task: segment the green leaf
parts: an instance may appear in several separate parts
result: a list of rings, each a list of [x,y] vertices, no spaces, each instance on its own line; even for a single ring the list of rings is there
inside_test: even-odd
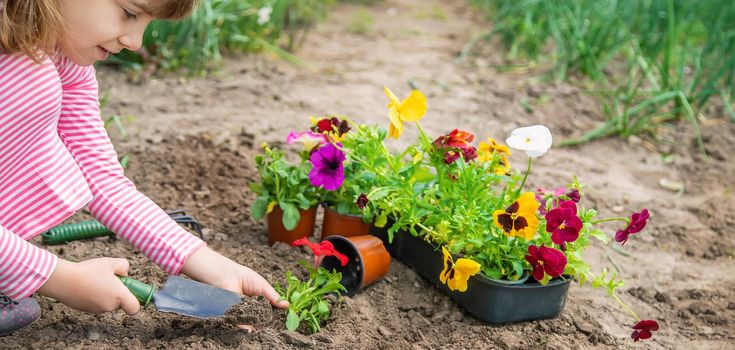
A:
[[[296,313],[291,309],[290,308],[287,315],[286,324],[287,330],[294,331],[298,328],[300,321],[300,319]]]
[[[300,219],[300,215],[297,208],[294,204],[281,202],[280,206],[284,213],[283,214],[282,222],[285,228],[290,231],[294,229],[298,223]]]
[[[590,231],[590,235],[594,237],[605,244],[607,244],[609,242],[609,238],[602,230],[598,229],[595,229]]]
[[[384,211],[375,219],[374,226],[380,228],[384,227],[387,223],[387,218],[388,214],[389,213]]]
[[[265,215],[267,209],[269,197],[258,196],[251,206],[251,214],[254,220],[258,220],[262,219]]]
[[[291,303],[295,303],[299,301],[301,297],[301,293],[297,291],[296,291],[291,295],[290,302]]]
[[[323,300],[318,303],[318,312],[322,314],[328,314],[330,310],[329,311],[329,307],[328,302],[327,302]]]
[[[310,201],[305,197],[303,193],[297,193],[296,197],[299,203],[299,208],[304,209],[308,209],[311,205]]]
[[[370,192],[369,198],[371,201],[375,201],[383,198],[390,193],[390,189],[385,187],[382,187],[371,193]]]

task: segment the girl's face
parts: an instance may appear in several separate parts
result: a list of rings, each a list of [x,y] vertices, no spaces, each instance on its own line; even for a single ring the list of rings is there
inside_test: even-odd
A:
[[[65,22],[62,40],[60,44],[62,52],[77,64],[86,66],[105,59],[109,53],[116,53],[125,48],[133,51],[140,48],[144,31],[146,27],[154,18],[148,13],[146,5],[152,0],[61,0],[61,13]]]

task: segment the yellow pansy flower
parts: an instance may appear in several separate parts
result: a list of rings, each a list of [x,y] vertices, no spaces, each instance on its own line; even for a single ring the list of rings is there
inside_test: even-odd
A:
[[[508,146],[498,144],[493,138],[488,138],[487,142],[480,142],[478,149],[478,161],[483,162],[490,162],[494,161],[496,154],[499,158],[499,163],[494,169],[495,173],[499,175],[506,175],[510,170],[510,164],[507,157],[511,154]]]
[[[514,236],[521,237],[528,240],[532,239],[536,234],[538,227],[538,218],[536,214],[538,210],[539,204],[536,200],[533,192],[525,192],[514,202],[504,210],[496,210],[493,214],[493,218],[496,225],[501,228],[504,233],[509,236]]]
[[[450,290],[463,292],[467,290],[467,282],[470,277],[478,273],[480,270],[481,265],[473,260],[465,258],[460,258],[455,262],[447,249],[443,245],[442,247],[444,268],[441,272],[439,277],[441,282],[447,285]]]
[[[424,94],[417,90],[413,90],[407,98],[401,102],[398,98],[389,88],[385,87],[385,92],[390,101],[388,103],[390,123],[388,133],[390,137],[397,138],[401,136],[403,132],[403,122],[414,122],[420,120],[426,112],[427,108],[427,100]]]

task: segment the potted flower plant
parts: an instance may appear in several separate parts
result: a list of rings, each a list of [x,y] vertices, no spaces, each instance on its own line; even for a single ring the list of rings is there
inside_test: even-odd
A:
[[[351,127],[352,122],[343,117],[327,116],[319,118],[311,117],[312,125],[308,131],[300,133],[293,132],[292,135],[309,134],[311,139],[319,138],[322,144],[314,148],[309,155],[309,162],[313,165],[309,177],[311,184],[321,190],[321,202],[325,209],[321,236],[322,240],[333,235],[340,235],[346,237],[368,235],[376,212],[370,200],[381,194],[371,191],[375,181],[374,164],[380,164],[382,151],[374,149],[376,145],[383,147],[382,141],[386,134],[376,134],[374,130],[361,125],[355,130]],[[360,154],[359,161],[355,161],[354,154]]]
[[[280,149],[271,148],[264,144],[263,149],[264,153],[255,157],[256,163],[261,182],[249,185],[257,196],[251,207],[251,214],[254,219],[258,220],[267,215],[268,237],[269,245],[278,241],[289,243],[301,237],[313,235],[313,231],[316,215],[316,208],[319,198],[319,189],[312,186],[309,179],[309,174],[312,169],[312,165],[307,159],[310,148],[301,152],[301,161],[297,164],[291,164],[284,158],[284,154]]]
[[[375,206],[388,209],[393,220],[388,229],[376,231],[386,242],[391,252],[436,285],[475,316],[488,322],[500,323],[554,317],[563,309],[570,280],[577,279],[582,285],[589,281],[595,287],[601,287],[638,320],[632,336],[635,340],[648,338],[658,326],[654,320],[642,320],[618,298],[615,292],[623,283],[616,274],[609,275],[604,269],[597,275],[584,260],[583,253],[593,238],[607,244],[610,238],[595,225],[614,220],[626,221],[627,227],[615,233],[615,240],[624,244],[631,234],[640,232],[649,217],[646,209],[627,218],[597,219],[597,210],[584,208],[582,187],[575,179],[567,189],[553,193],[535,193],[523,189],[531,170],[532,160],[544,154],[551,145],[551,133],[546,127],[538,125],[514,130],[503,146],[491,138],[474,147],[474,135],[466,131],[454,130],[435,139],[430,138],[417,123],[426,110],[425,97],[417,90],[402,101],[386,88],[389,99],[389,135],[400,138],[406,121],[416,122],[419,129],[419,141],[407,149],[396,181],[388,174],[380,180],[386,185],[404,182],[405,186],[397,186]],[[510,168],[508,160],[509,147],[527,152],[529,157],[525,173],[519,174]]]

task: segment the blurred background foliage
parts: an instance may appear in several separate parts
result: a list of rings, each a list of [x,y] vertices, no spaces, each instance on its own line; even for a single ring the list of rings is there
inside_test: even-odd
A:
[[[735,114],[730,107],[734,96],[733,81],[735,73],[735,0],[471,0],[493,23],[492,29],[467,43],[461,57],[469,56],[479,43],[501,43],[509,61],[552,64],[550,75],[555,78],[569,80],[583,77],[594,82],[593,92],[599,96],[608,122],[574,140],[567,140],[564,144],[574,144],[614,134],[625,137],[641,133],[657,134],[657,130],[665,122],[682,118],[691,122],[702,149],[697,116],[713,97],[721,99],[726,113],[735,121]]]
[[[669,126],[671,121],[685,120],[690,122],[702,149],[698,120],[712,99],[718,100],[723,112],[735,121],[735,113],[731,104],[735,96],[735,0],[467,0],[490,19],[489,30],[466,44],[459,59],[478,54],[483,46],[501,44],[505,58],[510,64],[549,68],[547,78],[571,80],[598,96],[607,119],[604,124],[575,140],[565,140],[562,144],[575,144],[610,135],[628,136],[644,133],[657,137],[661,128]],[[202,0],[192,17],[179,21],[155,21],[146,29],[142,49],[137,52],[125,51],[109,58],[106,62],[137,73],[159,70],[186,70],[192,75],[203,75],[220,61],[222,53],[269,52],[295,64],[304,64],[294,53],[304,42],[315,24],[326,19],[331,6],[339,1],[362,5],[372,5],[382,0]],[[359,34],[367,33],[372,26],[372,17],[365,10],[351,21],[346,30]]]
[[[142,49],[136,52],[126,50],[109,58],[105,63],[120,66],[133,72],[161,69],[168,70],[187,69],[190,74],[205,74],[207,69],[221,60],[222,52],[270,52],[293,63],[302,63],[292,52],[302,45],[313,25],[326,18],[328,9],[336,0],[201,0],[198,8],[191,17],[178,21],[156,20],[149,25],[144,35]]]

